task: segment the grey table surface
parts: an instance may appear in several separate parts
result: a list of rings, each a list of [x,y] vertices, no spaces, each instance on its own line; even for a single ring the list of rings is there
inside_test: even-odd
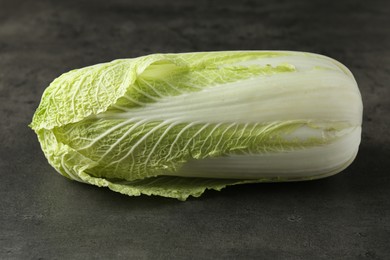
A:
[[[390,1],[204,1],[168,1],[164,0],[126,1],[38,1],[0,0],[0,259],[88,259],[92,258],[179,259],[390,259],[390,139],[389,135],[390,91],[389,85],[390,35]],[[104,189],[69,181],[55,172],[46,161],[34,132],[27,127],[46,87],[55,77],[68,70],[120,58],[132,57],[159,52],[179,52],[240,49],[255,50],[294,50],[314,52],[330,56],[342,62],[352,70],[360,87],[364,103],[363,134],[359,153],[354,163],[340,174],[329,178],[311,182],[245,185],[226,188],[222,192],[209,191],[201,197],[183,202],[172,199],[145,196],[129,197]]]

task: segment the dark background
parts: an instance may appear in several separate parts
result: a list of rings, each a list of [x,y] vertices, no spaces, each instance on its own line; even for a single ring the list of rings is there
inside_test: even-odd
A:
[[[0,259],[76,259],[97,258],[170,259],[174,258],[211,259],[220,258],[239,259],[390,259],[390,136],[389,68],[390,52],[390,1],[233,1],[166,1],[154,0],[132,1],[8,1],[0,0]],[[160,52],[178,52],[239,49],[248,50],[297,50],[319,53],[336,58],[352,70],[360,87],[365,108],[362,141],[359,153],[354,163],[340,174],[323,180],[295,183],[245,185],[227,188],[220,192],[208,191],[201,198],[180,202],[176,200],[157,197],[128,197],[105,189],[69,181],[55,172],[46,161],[34,133],[27,127],[46,87],[54,78],[71,69],[102,62]]]

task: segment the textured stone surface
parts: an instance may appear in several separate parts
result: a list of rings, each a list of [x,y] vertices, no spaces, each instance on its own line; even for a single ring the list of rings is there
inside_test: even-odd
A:
[[[387,259],[390,255],[390,174],[390,125],[390,89],[387,85],[390,81],[390,60],[389,1],[383,1],[271,1],[165,1],[150,0],[140,1],[60,1],[39,0],[34,1],[0,0],[0,243],[0,259],[57,259],[116,258],[167,259],[178,258],[213,259],[217,258],[244,259],[273,259],[277,258],[302,259]],[[119,58],[132,57],[159,52],[175,52],[238,49],[280,49],[316,52],[336,58],[352,70],[360,86],[365,107],[362,145],[356,161],[345,171],[331,178],[316,181],[296,183],[246,185],[228,188],[220,192],[209,191],[203,197],[185,202],[155,197],[127,197],[108,190],[69,181],[58,174],[48,164],[41,151],[35,135],[27,126],[45,88],[55,77],[71,69]]]

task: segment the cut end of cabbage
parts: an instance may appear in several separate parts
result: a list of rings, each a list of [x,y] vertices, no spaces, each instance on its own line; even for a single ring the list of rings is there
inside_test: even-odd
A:
[[[215,52],[172,54],[158,54],[132,59],[118,60],[71,71],[54,80],[46,90],[30,126],[37,134],[43,150],[50,164],[61,174],[70,179],[112,189],[127,195],[157,195],[185,200],[189,196],[199,196],[207,189],[219,190],[228,185],[258,182],[309,180],[328,176],[344,170],[355,158],[360,143],[363,105],[360,93],[352,73],[342,64],[328,57],[309,53],[281,51],[229,51]]]

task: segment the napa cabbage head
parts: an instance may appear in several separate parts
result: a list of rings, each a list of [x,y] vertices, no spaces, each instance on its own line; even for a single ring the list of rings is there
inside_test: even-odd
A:
[[[253,182],[287,181],[313,179],[335,174],[349,165],[355,157],[360,143],[362,110],[361,98],[356,82],[348,69],[337,61],[324,56],[309,53],[278,51],[228,51],[178,54],[155,54],[138,58],[117,60],[70,71],[55,79],[45,91],[30,126],[36,133],[44,153],[50,164],[61,174],[70,179],[103,187],[128,195],[157,195],[185,200],[189,196],[199,196],[207,189],[219,190],[228,185]]]

